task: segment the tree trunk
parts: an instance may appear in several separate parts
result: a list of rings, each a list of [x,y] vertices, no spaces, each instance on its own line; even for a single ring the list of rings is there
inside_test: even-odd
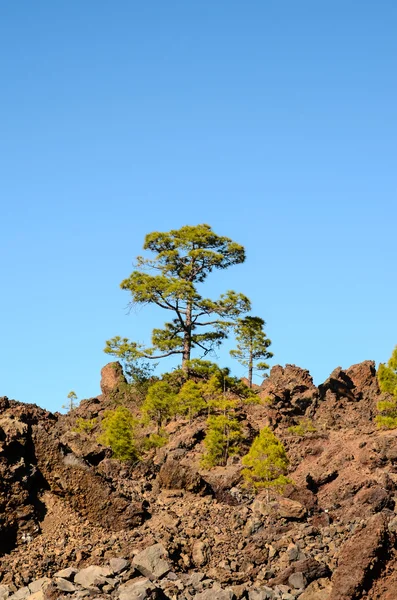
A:
[[[191,341],[192,319],[192,304],[187,304],[186,310],[186,314],[185,325],[183,346],[182,365],[182,370],[187,373],[188,369],[188,361],[190,361],[191,349]]]
[[[252,388],[253,370],[253,350],[251,345],[249,352],[249,363],[248,367],[249,367],[248,373],[249,387]]]

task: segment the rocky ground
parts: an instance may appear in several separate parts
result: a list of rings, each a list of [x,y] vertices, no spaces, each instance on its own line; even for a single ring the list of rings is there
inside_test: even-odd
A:
[[[77,418],[99,418],[112,403],[112,394],[122,376],[116,365],[105,367],[102,374],[102,397],[82,402],[70,415],[52,414],[35,406],[0,398],[0,599],[110,598],[129,600],[152,598],[219,600],[227,599],[340,600],[368,599],[397,600],[396,549],[397,513],[397,432],[377,430],[374,421],[379,393],[374,362],[366,361],[345,371],[337,368],[325,383],[316,388],[308,372],[292,365],[274,367],[258,391],[263,404],[243,406],[238,416],[244,428],[247,447],[262,426],[270,425],[286,446],[291,462],[290,476],[294,483],[288,486],[283,497],[262,492],[254,497],[241,484],[241,460],[234,456],[226,466],[206,471],[199,468],[206,423],[204,416],[190,424],[183,419],[168,424],[169,443],[136,464],[124,464],[110,458],[110,451],[98,444],[94,434],[72,431]],[[314,426],[301,437],[288,430],[304,418]]]

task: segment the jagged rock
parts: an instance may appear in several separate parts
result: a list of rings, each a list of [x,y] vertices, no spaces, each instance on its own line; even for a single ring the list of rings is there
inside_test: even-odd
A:
[[[97,587],[99,585],[104,585],[106,582],[106,578],[110,576],[112,573],[110,569],[101,567],[100,566],[92,565],[81,570],[76,574],[74,578],[74,582],[80,585],[84,588],[89,589],[93,587]]]
[[[118,574],[124,571],[128,568],[130,564],[129,561],[123,558],[112,558],[110,561],[110,567],[113,573],[114,574]]]
[[[32,582],[28,585],[31,595],[37,592],[45,589],[51,583],[51,579],[47,577],[43,577]]]
[[[161,467],[159,473],[158,478],[159,486],[166,489],[185,490],[196,493],[201,492],[206,493],[210,493],[210,487],[195,469],[190,465],[184,465],[179,457],[171,455]]]
[[[198,540],[193,544],[192,551],[192,560],[196,567],[200,567],[206,564],[208,560],[209,550],[208,543]]]
[[[136,555],[133,560],[133,564],[137,569],[143,575],[153,581],[154,580],[159,579],[168,573],[171,569],[170,563],[166,559],[167,554],[164,547],[160,544],[156,544],[147,548]]]
[[[101,371],[101,380],[100,385],[102,393],[107,396],[118,391],[119,391],[121,385],[126,383],[126,381],[121,364],[117,361],[106,364]]]
[[[370,518],[366,527],[356,533],[343,547],[339,555],[338,566],[332,577],[333,586],[330,600],[352,600],[358,598],[361,591],[370,587],[373,575],[385,559],[387,553],[388,539],[388,516],[382,513],[378,513]]]
[[[65,568],[59,571],[55,572],[54,577],[57,578],[61,578],[69,580],[72,580],[76,574],[77,573],[77,569],[70,567]]]
[[[306,514],[306,510],[304,506],[298,502],[287,498],[280,498],[277,502],[278,506],[277,508],[279,516],[288,519],[302,519]]]
[[[271,579],[269,583],[273,585],[282,585],[288,582],[290,576],[296,573],[302,573],[308,582],[318,579],[327,577],[330,575],[330,571],[327,565],[321,563],[311,558],[293,562],[290,567],[287,568],[276,576],[275,578]]]
[[[269,377],[264,380],[261,386],[260,397],[263,399],[270,397],[276,405],[280,404],[289,414],[303,415],[307,409],[318,395],[317,389],[309,372],[294,365],[288,364],[284,367],[277,365],[271,369]]]
[[[303,573],[299,572],[297,572],[293,574],[288,578],[288,582],[291,587],[298,590],[302,590],[306,587],[307,583],[307,582],[306,578]]]
[[[26,586],[25,586],[16,591],[15,593],[9,596],[9,600],[23,600],[29,596],[30,595],[30,591],[28,587]]]
[[[72,582],[66,579],[61,578],[57,578],[56,577],[55,582],[59,590],[64,592],[71,593],[76,592],[77,588]]]
[[[155,598],[160,597],[159,591],[149,579],[145,578],[139,578],[139,579],[129,582],[120,587],[118,597],[119,600],[145,600],[151,598]]]

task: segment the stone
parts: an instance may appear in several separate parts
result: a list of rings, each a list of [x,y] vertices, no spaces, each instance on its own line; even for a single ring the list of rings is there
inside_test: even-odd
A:
[[[193,545],[192,552],[192,560],[196,567],[200,567],[206,564],[208,560],[209,551],[208,544],[202,541],[197,540]]]
[[[120,600],[144,600],[153,596],[153,593],[156,589],[153,583],[149,579],[145,578],[139,578],[123,584],[119,589],[118,598]]]
[[[30,595],[30,591],[28,587],[26,586],[27,587],[22,587],[9,597],[9,600],[23,600],[29,596]]]
[[[288,519],[300,520],[306,516],[306,510],[304,506],[300,503],[296,501],[286,498],[280,498],[278,501],[278,509],[277,511],[280,517]]]
[[[83,569],[76,574],[74,578],[74,582],[78,584],[87,589],[101,585],[104,585],[106,582],[106,578],[111,574],[110,569],[101,567],[99,566],[93,565]]]
[[[31,582],[28,586],[31,594],[33,594],[38,591],[46,589],[51,582],[51,579],[47,578],[48,577],[44,577]]]
[[[302,590],[306,587],[307,583],[307,581],[304,575],[300,572],[295,572],[297,573],[293,573],[288,579],[288,582],[291,587],[295,589]]]
[[[78,571],[75,568],[69,567],[56,572],[54,575],[55,578],[61,578],[69,580],[72,580]]]
[[[77,588],[76,587],[72,582],[66,579],[62,578],[56,578],[55,581],[58,589],[65,592],[69,592],[71,593],[75,592]]]
[[[129,561],[123,558],[112,558],[110,561],[110,569],[112,570],[113,574],[118,574],[124,571],[128,568],[130,564]]]
[[[377,566],[387,552],[389,546],[388,523],[387,517],[382,513],[377,513],[368,520],[365,528],[357,532],[345,543],[340,552],[338,559],[338,566],[333,575],[333,585],[330,600],[349,600],[360,597],[361,592],[365,585],[368,576]]]
[[[121,385],[126,383],[121,364],[117,361],[106,364],[101,371],[101,380],[100,384],[101,390],[104,395],[109,395],[119,390]]]
[[[161,466],[158,477],[158,482],[161,488],[171,490],[184,490],[196,493],[206,494],[211,493],[211,489],[198,472],[197,470],[190,465],[181,464],[181,460],[176,456],[171,455],[167,459],[165,463]]]
[[[133,560],[133,564],[141,574],[153,581],[154,580],[159,579],[168,573],[172,569],[169,563],[166,559],[166,552],[164,548],[161,544],[156,544],[147,548],[136,555]]]

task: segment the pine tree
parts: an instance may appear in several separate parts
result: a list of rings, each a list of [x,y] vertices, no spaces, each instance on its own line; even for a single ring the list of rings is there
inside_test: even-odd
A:
[[[178,413],[187,414],[190,422],[192,421],[192,417],[205,407],[206,403],[203,397],[203,384],[196,383],[192,380],[188,380],[182,386],[177,396],[177,407]]]
[[[235,327],[237,344],[237,349],[230,351],[231,356],[235,358],[244,366],[248,367],[248,375],[249,387],[252,388],[253,373],[255,362],[260,359],[269,359],[274,355],[267,349],[271,344],[271,340],[267,338],[266,334],[263,329],[266,322],[259,317],[247,316],[238,320]],[[255,369],[263,371],[268,369],[269,365],[264,362],[260,362],[255,365]]]
[[[380,363],[378,371],[378,381],[380,389],[383,393],[390,395],[388,399],[379,401],[377,407],[380,414],[376,416],[376,421],[379,428],[388,429],[393,429],[397,428],[397,345],[393,351],[392,355],[387,364]]]
[[[247,455],[243,457],[242,462],[245,467],[242,472],[242,474],[248,487],[253,487],[255,491],[264,488],[268,490],[271,488],[281,492],[286,484],[291,481],[286,477],[289,462],[285,447],[268,426],[261,430],[259,434],[255,439]]]
[[[177,397],[173,388],[166,381],[158,381],[149,387],[148,393],[142,406],[142,412],[147,418],[152,419],[156,422],[158,431],[159,431],[165,421],[175,415],[177,408]]]
[[[71,390],[67,396],[68,402],[61,407],[68,412],[72,412],[78,405],[77,398],[78,398],[75,392]]]
[[[239,443],[242,439],[242,429],[240,424],[234,416],[230,414],[224,414],[216,416],[210,416],[207,421],[208,425],[207,433],[204,441],[204,445],[206,449],[201,461],[202,467],[209,468],[219,465],[226,465],[228,457],[238,453],[239,449]]]
[[[137,422],[126,407],[120,406],[114,410],[106,411],[101,426],[103,432],[99,439],[101,443],[111,448],[114,458],[121,460],[130,460],[138,457],[135,441],[135,430],[137,426]]]
[[[144,249],[154,253],[154,258],[137,257],[135,270],[121,284],[121,288],[130,292],[132,297],[131,305],[153,304],[171,313],[174,318],[159,329],[154,329],[152,333],[152,348],[145,348],[135,342],[128,342],[131,355],[153,359],[174,355],[180,355],[182,359],[182,368],[187,372],[192,349],[197,348],[205,355],[219,346],[238,317],[250,309],[250,303],[247,297],[233,291],[228,291],[216,300],[201,297],[197,285],[203,283],[211,272],[217,269],[223,269],[245,262],[245,248],[229,239],[215,234],[209,225],[202,224],[195,226],[185,226],[178,230],[150,233],[145,237]]]

